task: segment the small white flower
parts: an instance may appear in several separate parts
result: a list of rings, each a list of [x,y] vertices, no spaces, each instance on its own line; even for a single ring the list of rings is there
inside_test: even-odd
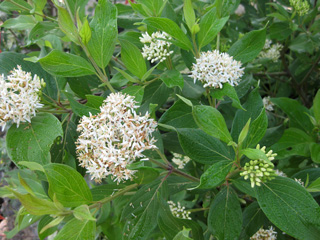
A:
[[[7,122],[11,120],[16,123],[18,128],[21,122],[31,122],[31,118],[36,115],[36,109],[43,107],[43,104],[40,104],[40,100],[39,96],[43,82],[36,74],[32,77],[30,72],[26,72],[21,69],[21,66],[17,66],[17,68],[10,72],[12,73],[6,77],[2,74],[0,78],[0,127],[5,128]]]
[[[112,93],[105,99],[103,104],[100,108],[101,112],[97,115],[83,116],[77,128],[80,133],[77,143],[77,153],[79,156],[80,166],[85,167],[92,178],[98,182],[109,175],[116,181],[124,181],[132,178],[135,172],[126,168],[128,164],[133,163],[136,159],[143,158],[148,161],[142,153],[144,150],[156,148],[155,144],[155,139],[151,136],[157,126],[154,120],[149,118],[149,113],[143,116],[136,114],[135,109],[138,108],[137,103],[132,96],[120,93]]]
[[[246,163],[244,167],[244,171],[239,174],[245,178],[243,179],[250,179],[252,189],[255,185],[257,186],[261,186],[261,182],[265,182],[273,179],[276,174],[273,168],[274,166],[271,162],[271,164],[262,159],[256,159]],[[278,155],[271,150],[267,153],[266,152],[266,148],[264,145],[261,149],[259,143],[256,148],[260,150],[265,154],[269,161],[270,161],[274,160],[275,156],[277,156]]]
[[[140,42],[145,44],[144,45],[142,49],[142,54],[144,58],[151,61],[151,63],[158,61],[163,62],[169,56],[173,53],[173,51],[169,51],[169,47],[171,46],[171,42],[167,40],[169,40],[173,39],[166,33],[157,31],[159,32],[155,32],[150,36],[147,32],[143,34],[142,33],[142,37],[140,37]]]
[[[283,46],[282,45],[278,43],[274,44],[271,45],[272,41],[268,39],[267,38],[265,45],[263,49],[259,54],[258,58],[265,58],[270,59],[274,62],[278,61],[281,55],[280,52],[283,48]]]
[[[183,169],[188,162],[190,161],[190,158],[188,156],[184,156],[180,154],[176,153],[173,153],[174,158],[173,156],[172,161],[172,162],[176,164],[177,165],[179,169]]]
[[[182,207],[179,201],[177,204],[172,201],[169,201],[167,202],[170,208],[172,215],[178,218],[187,219],[191,220],[190,213],[191,215],[191,212],[186,210],[185,211],[185,207]]]
[[[272,226],[270,226],[269,229],[265,229],[261,228],[251,237],[250,236],[250,240],[276,240],[277,238],[277,232],[275,231],[274,230]]]
[[[232,59],[234,58],[226,53],[221,53],[217,50],[213,50],[215,51],[202,52],[200,57],[196,59],[196,63],[194,63],[190,77],[194,78],[194,83],[197,80],[201,81],[204,85],[204,87],[223,88],[223,83],[228,83],[232,86],[237,85],[244,73],[243,68],[241,68],[241,62]]]
[[[287,177],[287,175],[283,172],[277,169],[276,168],[275,173],[276,175],[284,177]]]
[[[300,179],[295,178],[294,180],[299,184],[304,187],[304,182]]]
[[[245,8],[243,4],[239,4],[238,8],[236,9],[234,13],[239,16],[240,16],[244,15],[246,11],[245,12]]]
[[[270,96],[266,96],[268,97],[265,97],[262,99],[263,103],[265,109],[269,111],[274,111],[274,107],[273,109],[274,104],[270,101]]]

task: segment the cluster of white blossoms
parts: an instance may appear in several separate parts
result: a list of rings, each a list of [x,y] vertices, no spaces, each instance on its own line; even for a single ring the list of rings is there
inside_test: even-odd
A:
[[[231,56],[226,53],[221,53],[217,50],[213,50],[215,51],[202,52],[199,58],[196,59],[196,63],[193,63],[192,74],[189,76],[194,79],[194,83],[197,80],[201,81],[204,85],[204,87],[223,88],[223,83],[228,83],[232,86],[237,85],[244,73],[243,68],[241,68],[241,62],[234,60],[232,56]]]
[[[255,185],[260,186],[261,186],[261,182],[265,182],[269,180],[272,180],[276,174],[274,168],[273,170],[274,165],[262,159],[259,159],[255,160],[250,160],[252,161],[246,163],[244,167],[244,171],[239,174],[245,178],[243,179],[250,179],[252,189]],[[256,149],[260,149],[267,157],[269,161],[272,161],[277,154],[275,153],[271,150],[267,153],[266,152],[266,148],[264,145],[261,149],[259,143],[256,148]]]
[[[283,48],[284,47],[280,44],[278,43],[274,44],[273,45],[271,40],[267,39],[264,46],[263,50],[260,52],[258,58],[265,58],[270,59],[274,62],[278,61],[281,55],[280,52]]]
[[[163,62],[169,56],[174,52],[169,50],[169,48],[171,45],[171,41],[167,41],[172,39],[167,33],[158,31],[151,34],[151,37],[147,32],[143,34],[142,33],[142,37],[140,37],[140,42],[144,43],[144,45],[142,49],[142,56],[148,60],[151,60],[151,63],[158,61]]]
[[[299,16],[303,16],[303,15],[307,14],[310,8],[308,1],[304,0],[289,0],[290,5],[293,7]]]
[[[251,238],[250,236],[250,240],[276,240],[277,238],[277,232],[275,231],[274,230],[272,226],[270,227],[268,228],[270,229],[266,229],[260,228]]]
[[[21,122],[31,122],[31,118],[36,115],[36,109],[43,107],[43,104],[40,103],[40,97],[41,89],[44,84],[43,80],[36,75],[32,77],[30,72],[26,72],[21,69],[21,66],[16,66],[18,67],[11,71],[11,74],[6,77],[2,74],[0,77],[0,126],[4,131],[6,124],[10,120],[17,124],[17,128]]]
[[[295,181],[299,184],[304,187],[304,182],[300,179],[294,178]]]
[[[185,166],[190,160],[191,159],[187,156],[184,156],[180,154],[176,153],[172,153],[173,155],[172,162],[176,164],[177,165],[179,169],[183,169]]]
[[[275,171],[276,176],[277,175],[283,177],[287,177],[287,176],[284,172],[277,169]]]
[[[265,109],[269,111],[274,111],[274,107],[273,109],[274,104],[270,101],[270,96],[266,96],[268,97],[265,97],[262,99],[263,103]]]
[[[154,145],[156,141],[152,136],[157,126],[156,122],[150,118],[148,113],[142,116],[134,111],[138,108],[137,103],[132,96],[120,93],[112,93],[105,99],[103,104],[100,108],[101,112],[97,115],[83,116],[77,128],[80,133],[77,143],[77,152],[81,166],[86,168],[92,179],[98,182],[109,175],[117,182],[132,179],[135,171],[127,169],[127,165],[133,163],[136,159],[147,160],[142,152],[148,149],[158,148]]]
[[[170,208],[170,210],[173,215],[174,216],[178,218],[187,219],[191,220],[190,213],[191,215],[191,212],[186,210],[185,211],[185,207],[182,207],[179,201],[177,204],[172,201],[169,201],[167,202]]]

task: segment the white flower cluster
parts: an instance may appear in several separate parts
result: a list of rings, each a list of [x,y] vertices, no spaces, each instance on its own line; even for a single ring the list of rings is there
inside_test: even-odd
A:
[[[283,177],[287,177],[287,176],[284,172],[277,169],[275,171],[276,176],[277,175]]]
[[[281,56],[280,51],[282,50],[283,46],[280,44],[278,43],[274,44],[273,45],[271,40],[267,39],[266,41],[263,49],[259,54],[258,58],[265,58],[270,59],[274,62],[276,62],[280,57]]]
[[[251,238],[250,236],[250,240],[276,240],[277,238],[277,232],[275,231],[274,230],[272,226],[270,227],[268,228],[270,229],[266,229],[260,228]]]
[[[176,153],[173,153],[173,155],[172,162],[176,164],[177,165],[179,169],[183,169],[186,164],[190,161],[190,158],[188,156],[184,156],[180,154]]]
[[[274,111],[274,107],[273,109],[274,104],[270,101],[270,96],[266,96],[268,97],[265,97],[262,99],[263,103],[265,109],[269,111]]]
[[[274,166],[271,162],[271,164],[262,159],[259,159],[255,160],[250,160],[252,161],[246,163],[244,167],[244,171],[239,174],[244,177],[245,180],[249,178],[251,183],[251,184],[252,189],[255,185],[260,186],[261,186],[261,182],[265,182],[269,180],[272,180],[276,174],[273,168]],[[265,150],[266,148],[265,146],[260,149],[260,146],[259,143],[255,149],[259,149],[264,153],[265,153],[269,161],[272,161],[276,155],[278,154],[274,153],[271,149],[267,154]]]
[[[295,9],[299,16],[302,16],[307,14],[310,8],[308,1],[304,0],[289,0],[291,6]]]
[[[39,94],[44,83],[36,74],[32,77],[30,72],[26,72],[21,69],[21,66],[17,66],[17,68],[10,72],[12,73],[6,77],[2,74],[0,78],[0,127],[5,128],[7,122],[11,120],[16,123],[18,128],[21,122],[31,122],[31,118],[36,115],[36,109],[44,106],[40,102]]]
[[[190,213],[191,215],[191,212],[186,210],[185,211],[185,207],[182,207],[179,201],[176,205],[173,201],[168,201],[167,203],[169,204],[170,210],[173,215],[174,216],[178,218],[187,219],[191,220]]]
[[[202,52],[200,58],[196,59],[196,63],[194,63],[190,77],[194,78],[194,83],[197,80],[201,81],[204,85],[204,87],[223,88],[223,83],[228,83],[232,86],[237,85],[244,73],[243,68],[241,68],[241,62],[234,60],[232,56],[231,56],[226,53],[221,53],[217,50],[213,50],[215,51]]]
[[[294,178],[295,181],[299,184],[304,187],[304,182],[300,179]]]
[[[144,43],[144,47],[142,49],[142,54],[144,58],[147,58],[147,60],[151,60],[151,63],[158,61],[163,62],[169,56],[173,53],[173,51],[169,51],[169,47],[171,46],[171,41],[167,41],[172,39],[167,33],[158,31],[151,34],[151,37],[147,32],[143,34],[142,33],[142,37],[140,37],[140,42]]]
[[[145,158],[141,160],[149,160],[141,153],[148,149],[156,148],[155,144],[155,139],[151,136],[157,126],[156,122],[150,118],[148,113],[143,116],[136,114],[135,109],[139,106],[136,106],[136,102],[132,96],[120,93],[112,93],[105,99],[103,104],[100,108],[101,112],[97,115],[83,116],[77,128],[80,133],[77,143],[77,152],[81,166],[86,168],[92,179],[98,182],[109,175],[116,181],[124,181],[132,178],[135,171],[127,169],[127,165],[132,163],[139,158]]]

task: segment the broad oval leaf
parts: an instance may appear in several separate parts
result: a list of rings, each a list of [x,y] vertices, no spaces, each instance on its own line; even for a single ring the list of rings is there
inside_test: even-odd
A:
[[[96,223],[95,221],[87,220],[79,220],[75,218],[74,218],[67,222],[58,234],[54,239],[57,240],[64,240],[68,239],[77,240],[91,240],[95,239],[96,229]]]
[[[281,177],[276,177],[275,179],[266,183],[262,184],[262,186],[256,188],[257,198],[259,205],[270,221],[283,231],[292,236],[298,239],[302,239],[315,240],[319,239],[320,233],[320,207],[310,194],[306,190],[306,189],[292,179]]]
[[[235,60],[239,61],[243,64],[251,61],[257,57],[257,56],[263,48],[265,43],[266,37],[266,28],[262,28],[264,29],[256,30],[252,31],[246,34],[240,39],[232,45],[228,52],[229,55],[233,56]]]
[[[51,74],[56,76],[67,77],[77,77],[82,76],[91,75],[95,74],[95,70],[92,65],[83,58],[79,56],[73,54],[67,53],[57,50],[53,50],[53,51],[43,58],[42,57],[39,61],[41,65],[45,70]]]
[[[6,138],[6,143],[8,154],[12,161],[17,165],[21,161],[32,162],[36,162],[43,165],[50,163],[50,149],[56,138],[63,135],[63,132],[61,124],[57,118],[53,115],[48,113],[39,113],[36,117],[32,118],[31,123],[21,123],[18,129],[14,123],[8,131]]]
[[[177,129],[180,144],[186,154],[193,160],[200,163],[207,164],[212,164],[219,161],[224,160],[232,161],[232,157],[225,144],[222,143],[217,139],[207,134],[199,129]]]
[[[76,207],[81,205],[90,203],[92,200],[92,195],[88,186],[86,182],[79,172],[70,167],[66,165],[53,163],[54,164],[49,164],[44,166],[45,171],[49,184],[49,190],[48,192],[51,198],[55,197],[60,203],[66,207]]]

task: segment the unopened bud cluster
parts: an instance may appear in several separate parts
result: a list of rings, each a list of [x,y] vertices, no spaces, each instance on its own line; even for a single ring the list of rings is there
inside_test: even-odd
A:
[[[260,228],[251,238],[250,236],[250,240],[276,240],[277,238],[277,232],[275,231],[274,230],[272,226],[270,227],[268,228],[270,229],[266,229]]]
[[[127,169],[127,165],[133,163],[136,159],[145,158],[140,160],[148,160],[143,154],[144,150],[156,148],[154,144],[155,140],[152,135],[156,128],[157,124],[153,119],[150,119],[148,113],[142,116],[136,113],[134,109],[138,108],[137,103],[132,96],[120,93],[111,93],[105,100],[103,104],[100,108],[101,112],[97,115],[83,116],[77,129],[80,133],[77,143],[77,153],[79,157],[80,166],[85,167],[92,178],[99,182],[110,174],[114,180],[119,182],[131,179],[135,171]]]
[[[270,59],[274,62],[278,61],[281,55],[280,53],[283,48],[283,46],[282,45],[278,43],[272,44],[272,41],[268,39],[267,39],[264,46],[263,50],[260,52],[258,57],[261,58],[265,58]]]
[[[177,204],[172,201],[168,201],[168,205],[169,203],[170,210],[173,215],[174,216],[178,218],[187,219],[191,220],[190,213],[191,215],[191,212],[184,209],[186,208],[182,206],[181,205],[179,201]]]
[[[169,50],[169,48],[171,45],[171,41],[167,41],[172,39],[167,33],[158,31],[151,34],[151,37],[147,32],[143,34],[142,33],[142,37],[140,37],[140,42],[145,44],[144,45],[142,49],[142,54],[144,58],[151,61],[151,63],[158,61],[163,62],[169,56],[174,52]]]
[[[179,169],[183,169],[185,166],[190,160],[191,159],[187,156],[184,156],[180,154],[176,153],[173,153],[173,155],[172,162],[176,164],[177,165]]]
[[[36,109],[43,107],[43,106],[40,102],[39,94],[41,93],[41,89],[44,84],[43,80],[41,80],[36,74],[32,77],[30,72],[26,72],[21,69],[21,66],[17,66],[17,68],[10,72],[12,73],[6,77],[2,74],[0,77],[0,128],[4,129],[8,121],[12,121],[17,124],[17,128],[21,122],[31,122],[31,118],[36,115]]]
[[[290,4],[295,10],[299,16],[302,16],[308,13],[310,7],[308,1],[304,0],[289,0]]]
[[[260,186],[261,186],[261,182],[265,182],[273,179],[276,174],[273,168],[274,166],[273,164],[265,161],[266,160],[260,159],[256,159],[246,163],[244,167],[244,171],[239,174],[244,177],[245,180],[250,179],[252,189],[255,185]],[[260,149],[260,147],[259,143],[256,148],[259,149],[264,153],[265,153],[268,159],[268,160],[272,161],[277,154],[273,153],[271,149],[267,154],[265,150],[266,148],[265,146]]]
[[[244,73],[243,68],[241,68],[241,62],[234,60],[232,56],[231,56],[226,53],[221,53],[217,50],[213,50],[215,51],[202,52],[199,58],[196,59],[196,63],[193,63],[192,74],[190,75],[194,80],[195,83],[197,79],[204,84],[204,87],[223,88],[223,83],[228,83],[232,86],[237,85]]]

